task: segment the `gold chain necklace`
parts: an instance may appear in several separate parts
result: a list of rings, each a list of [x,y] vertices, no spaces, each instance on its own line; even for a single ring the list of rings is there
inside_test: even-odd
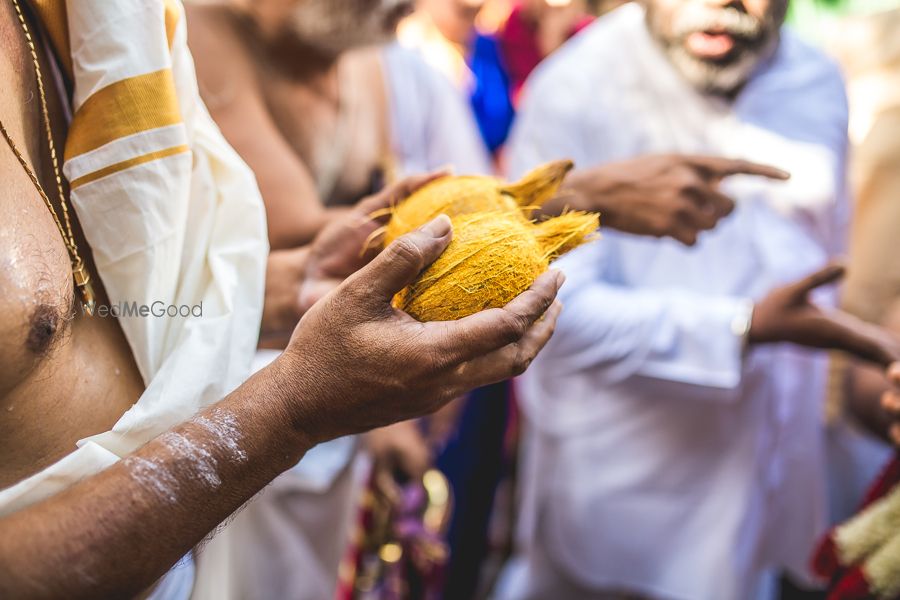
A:
[[[37,177],[12,139],[4,124],[0,121],[0,131],[52,215],[70,256],[74,281],[80,292],[84,310],[88,315],[93,315],[95,300],[90,274],[81,258],[72,228],[55,147],[54,143],[41,70],[34,41],[18,0],[12,0],[32,58],[40,101],[41,115],[46,135],[63,217],[61,221],[47,194],[41,185]]]

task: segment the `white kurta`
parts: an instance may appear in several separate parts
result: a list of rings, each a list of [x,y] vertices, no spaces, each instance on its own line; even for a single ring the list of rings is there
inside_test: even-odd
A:
[[[355,519],[361,487],[367,473],[366,460],[353,460],[359,453],[356,438],[351,436],[323,444],[313,449],[293,468],[280,476],[234,518],[226,534],[214,540],[206,552],[218,552],[227,539],[230,567],[228,573],[197,598],[215,598],[320,600],[334,596],[340,562],[347,545]],[[414,52],[394,44],[383,49],[382,60],[389,104],[392,150],[400,177],[451,166],[459,173],[489,173],[490,164],[472,115],[458,92]],[[254,368],[262,368],[278,354],[271,351],[258,351]]]
[[[775,57],[762,66],[732,104],[700,95],[682,79],[647,33],[641,7],[629,4],[590,26],[542,66],[531,81],[509,148],[513,176],[545,160],[570,157],[582,168],[649,153],[684,152],[740,157],[781,166],[794,175],[786,184],[746,176],[727,179],[722,188],[739,202],[736,211],[691,249],[672,241],[638,237],[605,230],[601,241],[579,249],[557,263],[569,277],[560,294],[564,307],[555,336],[518,384],[527,421],[521,535],[525,556],[538,545],[563,576],[587,589],[630,589],[661,598],[725,600],[750,596],[763,570],[779,565],[804,573],[813,542],[824,526],[825,502],[821,408],[825,380],[824,357],[781,346],[744,350],[740,334],[749,302],[775,286],[818,268],[842,249],[848,209],[844,192],[846,109],[842,82],[835,66],[786,31]]]

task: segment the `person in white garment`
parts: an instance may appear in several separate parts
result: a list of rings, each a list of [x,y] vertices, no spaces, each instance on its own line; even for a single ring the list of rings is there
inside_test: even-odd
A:
[[[460,173],[490,174],[492,168],[471,114],[460,94],[412,51],[392,43],[394,27],[408,2],[389,0],[378,2],[306,0],[290,2],[259,1],[250,3],[230,1],[188,3],[188,26],[202,95],[225,136],[256,173],[269,218],[269,237],[273,248],[285,248],[269,271],[272,286],[281,278],[278,267],[293,271],[293,246],[304,242],[326,223],[344,214],[350,205],[397,177],[448,168]],[[348,436],[319,446],[271,485],[231,521],[227,532],[213,541],[207,552],[228,554],[230,568],[219,577],[229,585],[215,587],[217,595],[229,594],[237,598],[287,598],[315,600],[334,596],[340,563],[350,539],[367,470],[363,441]],[[416,425],[409,421],[368,438],[389,471],[397,467],[413,478],[422,475],[430,463],[429,450]],[[292,328],[296,317],[289,314],[283,331],[263,331],[263,348],[257,354],[254,367],[260,369],[278,356],[280,343]],[[283,278],[291,286],[295,278]]]
[[[380,224],[370,215],[399,201],[432,177],[409,178],[366,201],[329,226],[295,258],[305,297],[304,316],[282,356],[245,382],[269,295],[264,285],[267,249],[264,207],[251,172],[225,142],[200,101],[180,2],[0,1],[0,179],[0,257],[0,534],[0,598],[23,598],[200,598],[206,555],[194,569],[190,551],[257,492],[319,443],[431,412],[460,393],[519,373],[550,336],[560,306],[552,303],[562,278],[549,272],[506,307],[450,323],[421,323],[390,307],[391,299],[443,251],[452,237],[452,223],[443,215],[378,252],[359,253],[364,242]]]
[[[831,304],[833,292],[823,285],[840,278],[840,267],[823,267],[843,250],[848,210],[844,178],[848,112],[841,78],[834,64],[781,27],[788,0],[648,0],[627,5],[598,20],[542,65],[529,83],[509,148],[512,177],[546,160],[569,156],[584,169],[579,179],[590,180],[592,169],[645,154],[712,154],[774,163],[792,174],[789,181],[708,174],[713,187],[737,202],[733,213],[691,247],[609,231],[600,242],[578,250],[558,263],[569,278],[561,295],[566,309],[546,352],[517,383],[525,420],[518,558],[500,595],[513,598],[648,598],[694,600],[730,600],[764,595],[770,574],[786,570],[803,580],[814,542],[826,524],[821,410],[825,383],[825,356],[779,342],[813,346],[845,345],[839,339],[823,340],[824,312],[806,300],[811,291],[821,304]],[[876,360],[886,365],[895,354],[888,340]]]

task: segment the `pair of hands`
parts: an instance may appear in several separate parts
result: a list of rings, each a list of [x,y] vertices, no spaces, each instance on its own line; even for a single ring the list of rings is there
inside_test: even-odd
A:
[[[303,314],[283,353],[273,365],[285,393],[277,394],[283,416],[313,444],[429,414],[472,389],[521,374],[551,336],[562,305],[554,301],[564,276],[552,270],[539,277],[531,288],[502,308],[487,310],[457,321],[422,323],[390,305],[395,294],[411,282],[444,251],[452,238],[451,222],[444,215],[396,241],[378,254],[377,244],[366,245],[385,219],[372,218],[372,214],[396,203],[438,175],[410,178],[357,205],[349,214],[327,226],[305,252],[304,277],[294,289],[295,311]]]

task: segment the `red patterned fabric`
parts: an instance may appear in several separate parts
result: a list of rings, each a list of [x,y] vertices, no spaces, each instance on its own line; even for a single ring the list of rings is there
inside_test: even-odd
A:
[[[825,581],[829,582],[827,600],[865,600],[875,598],[861,565],[845,565],[841,563],[838,546],[835,536],[836,529],[832,529],[820,543],[813,559],[813,571]],[[868,492],[859,511],[864,510],[877,500],[884,497],[900,483],[900,455],[897,455],[882,472]]]

